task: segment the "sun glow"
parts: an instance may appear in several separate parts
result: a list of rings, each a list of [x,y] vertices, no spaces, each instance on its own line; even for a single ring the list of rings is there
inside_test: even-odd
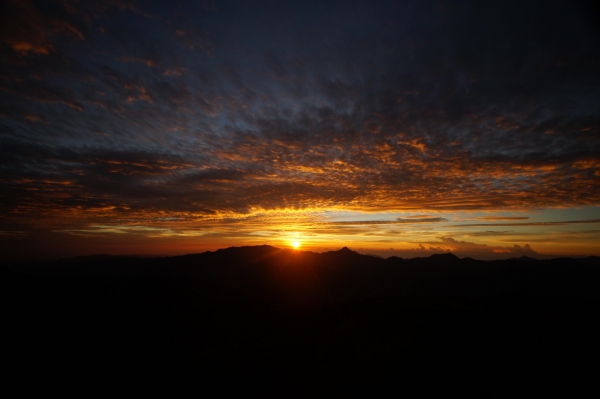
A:
[[[298,249],[299,248],[301,244],[299,240],[293,240],[292,239],[291,244],[294,249]]]

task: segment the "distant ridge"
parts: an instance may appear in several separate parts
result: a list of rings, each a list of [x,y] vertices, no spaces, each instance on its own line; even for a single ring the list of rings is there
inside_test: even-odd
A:
[[[466,260],[478,262],[490,262],[514,260],[518,260],[522,262],[537,262],[541,260],[564,259],[574,259],[588,263],[600,264],[600,257],[594,255],[585,257],[565,258],[552,258],[547,256],[542,259],[538,259],[530,257],[524,255],[518,258],[496,259],[483,260],[479,259],[474,259],[470,257],[460,258],[452,252],[436,253],[423,257],[403,258],[396,255],[392,255],[387,258],[374,254],[363,254],[353,250],[345,246],[338,250],[327,251],[320,253],[300,249],[284,248],[280,248],[266,244],[253,246],[238,246],[216,249],[218,250],[178,255],[154,254],[98,254],[84,255],[62,258],[55,260],[42,260],[12,263],[5,264],[5,266],[20,268],[24,265],[39,264],[44,263],[98,259],[125,258],[142,258],[146,259],[161,258],[172,258],[191,257],[203,255],[209,253],[241,253],[246,250],[255,253],[262,252],[266,253],[285,252],[324,254],[333,253],[350,255],[355,256],[367,256],[382,259],[403,259],[407,260],[416,259],[429,259]]]
[[[99,276],[182,279],[202,288],[204,295],[218,301],[251,298],[271,303],[279,307],[296,307],[315,306],[382,295],[431,295],[475,298],[496,295],[549,295],[585,297],[598,297],[597,288],[590,283],[598,277],[598,258],[538,260],[526,257],[487,262],[467,258],[461,259],[452,253],[434,254],[428,257],[407,259],[392,257],[385,259],[361,254],[346,247],[339,250],[320,253],[262,245],[224,248],[213,252],[161,258],[147,258],[105,255],[96,255],[49,262],[40,262],[13,267],[14,270],[40,276],[78,279]],[[581,279],[582,273],[589,276]],[[525,263],[531,267],[523,268]]]
[[[347,257],[353,257],[368,256],[359,253],[348,248],[348,247],[344,246],[344,247],[336,251],[331,251],[323,252],[322,255],[331,256],[341,256],[346,258]]]
[[[451,253],[445,253],[443,254],[433,254],[429,257],[432,258],[442,259],[449,260],[457,260],[461,259],[459,258],[455,255]]]
[[[522,262],[537,262],[540,260],[533,258],[524,255],[516,259]]]
[[[277,395],[287,397],[288,389],[335,375],[342,386],[365,372],[369,373],[367,393],[372,392],[374,380],[388,373],[396,386],[400,374],[423,379],[418,391],[446,373],[469,374],[469,383],[493,374],[502,376],[507,363],[529,379],[532,371],[541,372],[543,384],[557,367],[576,367],[572,353],[589,354],[589,359],[580,363],[585,372],[597,357],[597,338],[600,333],[594,316],[600,302],[598,257],[531,261],[519,259],[485,262],[444,253],[422,258],[403,259],[396,257],[384,259],[358,253],[348,248],[321,253],[264,246],[229,247],[212,252],[161,258],[147,258],[100,255],[37,263],[11,269],[0,267],[0,289],[6,356],[18,376],[31,375],[20,371],[37,367],[36,378],[47,378],[47,385],[66,375],[63,385],[71,383],[75,364],[86,375],[102,365],[123,366],[122,375],[130,375],[132,369],[145,370],[144,384],[167,373],[193,375],[193,384],[198,384],[198,378],[217,369],[226,382],[215,387],[218,393],[233,380],[244,381],[242,397],[254,382],[276,374],[278,380],[300,376]],[[30,360],[42,357],[49,360],[39,364]],[[336,383],[331,396],[338,394],[340,385]],[[459,368],[456,359],[464,360]]]

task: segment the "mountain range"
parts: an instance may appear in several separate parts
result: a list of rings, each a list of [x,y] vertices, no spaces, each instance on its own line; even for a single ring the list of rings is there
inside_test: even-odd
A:
[[[447,388],[481,396],[504,396],[519,388],[522,392],[552,391],[567,386],[588,394],[597,389],[592,382],[595,369],[587,364],[597,358],[598,317],[600,258],[536,260],[524,257],[499,261],[482,261],[445,254],[413,259],[383,258],[360,254],[349,249],[320,253],[263,246],[233,248],[176,257],[150,258],[101,255],[13,265],[0,269],[4,326],[3,359],[11,373],[9,392],[29,394],[94,388],[108,393],[122,383],[130,389],[164,390],[172,395],[174,389],[190,389],[208,396],[221,396],[226,393],[256,393],[287,397],[359,393],[384,396],[400,391],[442,393]]]

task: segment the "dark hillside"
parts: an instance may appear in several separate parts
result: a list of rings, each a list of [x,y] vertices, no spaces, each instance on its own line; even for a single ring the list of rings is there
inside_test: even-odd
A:
[[[113,392],[123,384],[134,392],[161,389],[170,394],[189,389],[211,396],[251,392],[281,396],[329,396],[346,392],[368,395],[418,391],[442,394],[453,391],[480,396],[504,396],[516,392],[551,392],[563,388],[589,394],[596,390],[593,363],[597,357],[599,282],[598,262],[596,258],[535,261],[523,258],[489,262],[458,258],[450,254],[411,259],[390,258],[385,260],[344,249],[320,254],[262,246],[233,248],[193,255],[155,259],[101,256],[77,258],[1,269],[3,329],[3,361],[9,368],[7,389],[14,394],[37,394],[41,392]]]

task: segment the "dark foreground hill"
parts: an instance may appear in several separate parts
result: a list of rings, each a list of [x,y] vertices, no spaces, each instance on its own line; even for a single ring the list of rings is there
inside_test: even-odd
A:
[[[195,255],[156,259],[98,256],[16,266],[1,269],[3,337],[2,348],[6,393],[19,394],[58,392],[87,395],[95,392],[136,394],[147,390],[177,396],[190,391],[209,396],[257,393],[280,397],[331,396],[345,394],[380,396],[416,393],[446,395],[452,391],[467,395],[503,397],[507,395],[562,391],[587,395],[597,394],[596,379],[598,352],[599,258],[538,260],[522,259],[487,262],[458,258],[451,254],[411,259],[383,259],[359,254],[348,249],[320,254],[260,246],[227,249]]]

